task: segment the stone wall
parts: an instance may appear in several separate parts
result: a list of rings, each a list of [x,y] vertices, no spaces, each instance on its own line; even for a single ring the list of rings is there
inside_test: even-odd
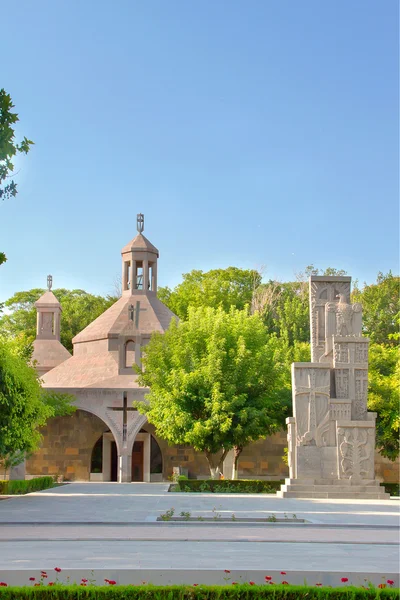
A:
[[[375,452],[375,471],[376,479],[381,482],[392,483],[399,483],[400,479],[400,463],[399,459],[393,462],[383,456],[377,452]]]
[[[79,409],[72,416],[53,418],[42,431],[44,437],[41,448],[28,460],[26,469],[27,475],[60,475],[69,480],[89,480],[89,474],[92,449],[98,439],[108,428],[98,417]],[[252,444],[244,449],[239,459],[239,478],[283,479],[288,476],[288,468],[283,461],[284,450],[287,446],[286,434],[281,432]],[[173,467],[180,466],[188,469],[189,478],[209,477],[209,469],[205,456],[187,445],[169,446],[167,442],[155,436],[162,452],[163,460],[163,476],[165,480],[172,475]],[[376,477],[379,481],[392,482],[399,482],[399,461],[392,462],[376,453],[375,463],[376,467]],[[154,435],[154,427],[146,423],[143,429]]]
[[[245,448],[242,452],[239,458],[238,473],[240,478],[250,478],[259,477],[271,479],[283,479],[288,476],[288,467],[283,461],[284,450],[287,446],[286,434],[282,432],[273,435],[265,439],[261,439]]]
[[[92,449],[97,440],[108,428],[98,417],[82,410],[77,410],[73,415],[53,418],[47,424],[41,431],[43,439],[40,449],[26,461],[26,472],[28,476],[49,475],[56,475],[68,480],[89,480]]]

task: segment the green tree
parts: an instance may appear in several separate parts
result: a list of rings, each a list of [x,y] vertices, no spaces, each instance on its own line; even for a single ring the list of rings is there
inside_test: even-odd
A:
[[[17,195],[17,184],[12,180],[5,183],[10,176],[14,169],[13,158],[20,153],[27,154],[33,142],[25,137],[19,144],[16,142],[15,135],[14,125],[19,121],[18,114],[11,111],[14,107],[11,97],[4,89],[0,89],[0,201]],[[7,260],[4,252],[0,252],[0,265]]]
[[[400,277],[394,276],[390,270],[386,275],[380,272],[378,274],[376,283],[370,285],[364,284],[362,290],[355,286],[352,296],[353,302],[361,302],[363,309],[363,325],[364,333],[374,342],[381,344],[385,344],[396,345],[399,338],[400,316]]]
[[[230,267],[226,269],[217,269],[206,272],[195,270],[183,275],[183,281],[172,290],[167,287],[158,289],[158,297],[165,304],[181,319],[187,319],[189,306],[196,307],[207,306],[216,308],[220,306],[228,312],[232,306],[238,309],[242,309],[247,305],[251,304],[254,289],[261,283],[261,276],[256,270],[245,270],[234,267]]]
[[[90,323],[114,303],[116,298],[108,296],[106,298],[88,293],[83,290],[68,290],[61,288],[53,291],[61,305],[63,310],[61,322],[61,342],[68,350],[72,352],[72,339]],[[22,338],[27,346],[35,339],[36,329],[36,311],[34,304],[46,290],[40,289],[33,289],[28,291],[18,292],[3,304],[9,312],[0,316],[0,333],[11,338]]]
[[[295,342],[308,342],[310,338],[308,287],[301,282],[291,282],[283,283],[271,280],[266,283],[261,284],[254,292],[252,305],[253,309],[261,315],[268,332],[286,340],[292,346]]]
[[[267,333],[260,317],[232,307],[228,313],[221,308],[201,307],[189,309],[187,321],[172,321],[169,328],[163,335],[154,333],[144,351],[142,372],[138,368],[140,385],[150,387],[150,391],[146,398],[148,402],[137,404],[140,411],[146,414],[149,422],[154,424],[158,434],[172,444],[189,444],[206,455],[212,477],[216,477],[229,450],[234,447],[237,457],[244,446],[281,428],[286,415],[285,408],[275,389],[282,366],[273,362],[274,349],[269,347]]]
[[[72,404],[73,397],[48,391],[42,389],[35,370],[27,364],[20,345],[12,341],[10,342],[0,335],[0,460],[7,467],[22,461],[25,455],[34,452],[40,444],[41,436],[39,429],[43,426],[49,418],[72,413],[75,409]]]
[[[400,417],[399,405],[400,389],[400,348],[382,344],[371,343],[369,357],[369,377],[368,410],[377,412],[376,433],[376,447],[382,455],[393,461],[399,456]]]

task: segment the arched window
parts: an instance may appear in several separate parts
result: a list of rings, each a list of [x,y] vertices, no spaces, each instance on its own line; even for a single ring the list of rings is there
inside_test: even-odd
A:
[[[130,369],[135,362],[135,342],[131,340],[130,340],[126,342],[125,349],[125,367]]]
[[[93,448],[91,458],[91,466],[90,473],[102,473],[103,459],[103,434],[97,441]]]

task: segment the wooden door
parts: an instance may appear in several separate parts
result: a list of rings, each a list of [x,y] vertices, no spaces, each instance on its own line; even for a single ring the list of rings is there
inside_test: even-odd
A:
[[[143,481],[143,469],[144,447],[144,441],[138,441],[134,443],[132,451],[132,481],[136,482]]]

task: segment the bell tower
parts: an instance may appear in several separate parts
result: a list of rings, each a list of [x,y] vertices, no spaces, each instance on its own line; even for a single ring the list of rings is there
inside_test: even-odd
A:
[[[122,295],[153,294],[155,295],[157,291],[157,261],[159,257],[159,250],[143,235],[144,227],[144,215],[140,212],[137,216],[137,229],[138,233],[134,239],[123,248],[121,252],[122,258]]]
[[[37,324],[36,339],[49,340],[60,340],[60,325],[61,305],[51,290],[52,286],[52,276],[48,274],[47,281],[47,285],[48,289],[34,305],[37,310]]]
[[[56,297],[51,290],[53,281],[52,275],[47,276],[47,291],[36,301],[34,305],[37,311],[37,323],[36,338],[33,343],[32,363],[35,367],[40,377],[72,356],[60,341],[60,322],[62,309],[60,304]]]

